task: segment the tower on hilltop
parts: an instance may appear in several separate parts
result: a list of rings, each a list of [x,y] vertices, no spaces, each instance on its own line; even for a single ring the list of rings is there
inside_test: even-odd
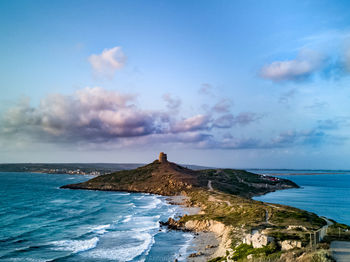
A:
[[[168,162],[167,161],[167,154],[166,154],[163,152],[162,151],[159,155],[159,162],[164,163]]]

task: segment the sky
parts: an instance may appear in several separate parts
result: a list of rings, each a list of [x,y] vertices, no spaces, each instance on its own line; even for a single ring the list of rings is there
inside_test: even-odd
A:
[[[26,1],[0,1],[0,163],[37,162],[73,162],[146,163],[154,160],[160,151],[166,152],[170,161],[208,166],[241,168],[350,169],[350,30],[350,1],[227,1],[223,0],[131,1]]]

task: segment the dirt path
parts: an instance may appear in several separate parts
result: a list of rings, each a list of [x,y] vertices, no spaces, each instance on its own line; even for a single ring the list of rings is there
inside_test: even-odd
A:
[[[225,202],[228,206],[232,206],[232,205],[229,201],[225,200],[218,199],[211,195],[209,198],[209,201],[218,202]],[[210,180],[208,180],[208,190],[212,192],[214,191],[213,187],[212,186],[212,181]],[[221,193],[219,192],[215,192],[219,194]]]
[[[332,253],[332,255],[335,259],[338,262],[349,262],[350,260],[350,242],[340,241],[332,241],[331,244],[330,249]]]
[[[208,187],[209,191],[214,191],[214,190],[212,186],[212,182],[210,179],[208,182]]]
[[[335,224],[329,220],[325,217],[321,216],[322,219],[326,221],[328,227],[329,226]]]

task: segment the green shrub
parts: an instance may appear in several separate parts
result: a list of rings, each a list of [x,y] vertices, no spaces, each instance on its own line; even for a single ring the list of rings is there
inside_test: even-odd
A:
[[[261,248],[255,248],[254,249],[252,245],[245,244],[241,244],[234,250],[234,254],[230,257],[234,260],[238,260],[246,258],[247,256],[251,254],[255,257],[267,257],[277,252],[278,250],[277,245],[274,243],[270,243],[270,244]]]
[[[214,258],[208,261],[209,262],[220,262],[225,260],[225,257],[217,257],[215,258]]]

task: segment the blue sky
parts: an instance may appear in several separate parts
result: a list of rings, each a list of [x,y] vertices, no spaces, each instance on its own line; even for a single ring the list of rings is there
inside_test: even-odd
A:
[[[167,152],[171,161],[225,167],[349,168],[347,160],[350,154],[349,143],[350,108],[349,104],[350,62],[350,4],[346,1],[1,1],[0,6],[0,162],[151,162],[159,151]]]

